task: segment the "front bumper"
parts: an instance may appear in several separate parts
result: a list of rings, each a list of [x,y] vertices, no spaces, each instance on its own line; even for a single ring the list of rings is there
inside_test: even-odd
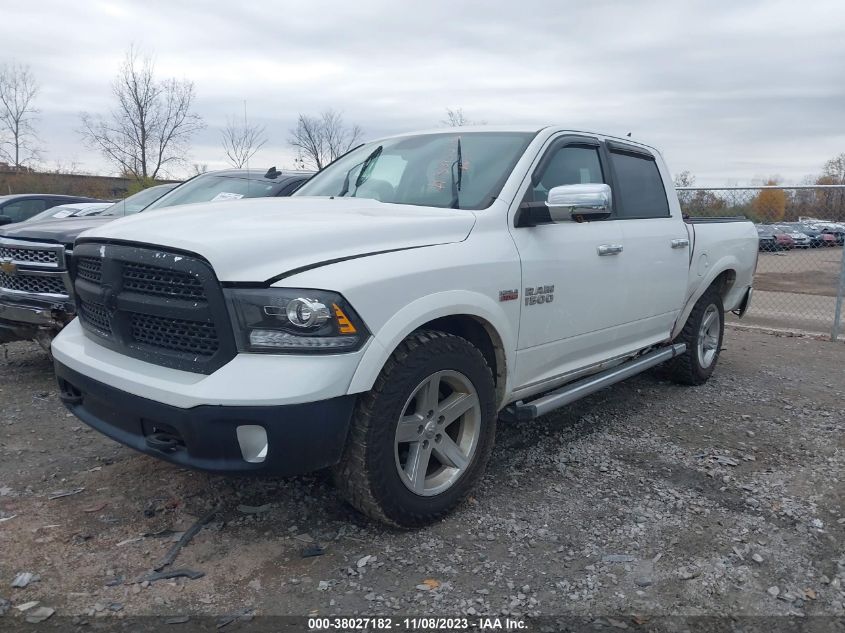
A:
[[[233,406],[270,406],[300,404],[332,399],[348,394],[351,380],[369,343],[360,351],[334,355],[306,355],[240,354],[211,374],[196,373],[160,366],[121,354],[105,347],[86,334],[76,318],[63,329],[51,346],[54,358],[63,365],[79,373],[124,392],[182,409],[188,409],[206,405]]]
[[[222,473],[247,472],[288,476],[308,472],[333,465],[340,459],[355,401],[354,394],[308,403],[268,406],[229,406],[205,405],[184,409],[131,394],[83,375],[56,360],[55,367],[62,400],[70,411],[91,427],[113,439],[141,452],[184,467]],[[262,461],[248,461],[252,447],[245,447],[238,428],[262,428],[267,437]]]
[[[65,323],[73,317],[73,312],[66,309],[70,306],[54,302],[36,302],[32,301],[20,302],[4,295],[0,299],[0,342],[7,342],[12,340],[31,339],[36,337],[38,330],[50,330],[56,332],[62,328]]]

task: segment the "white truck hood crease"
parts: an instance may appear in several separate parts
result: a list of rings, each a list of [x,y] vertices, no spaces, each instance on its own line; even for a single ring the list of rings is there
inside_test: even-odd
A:
[[[472,211],[380,203],[372,199],[296,197],[292,198],[268,198],[185,205],[143,213],[116,221],[82,234],[79,239],[103,239],[136,242],[197,253],[209,261],[221,281],[262,282],[296,269],[330,261],[386,251],[462,241],[468,236],[475,222]]]

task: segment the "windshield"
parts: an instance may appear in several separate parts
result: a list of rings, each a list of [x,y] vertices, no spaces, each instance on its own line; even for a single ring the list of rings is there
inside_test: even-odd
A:
[[[106,216],[122,216],[134,214],[142,210],[178,185],[178,183],[174,183],[170,185],[161,185],[152,187],[145,189],[114,204],[100,214]]]
[[[49,219],[58,219],[72,217],[78,217],[88,215],[96,215],[100,213],[111,206],[107,203],[98,203],[83,205],[76,203],[68,205],[60,205],[52,207],[33,216],[25,221],[30,222],[36,222]]]
[[[75,214],[79,210],[73,207],[69,207],[62,205],[54,206],[31,217],[25,221],[34,222],[52,218],[62,218],[69,217]]]
[[[250,179],[244,176],[214,175],[209,174],[196,177],[188,181],[150,205],[146,210],[152,210],[179,205],[247,198],[272,196],[278,186],[277,182],[263,181],[254,178]]]
[[[328,196],[368,198],[391,203],[447,208],[480,209],[488,207],[499,193],[517,161],[535,134],[511,132],[464,132],[415,135],[388,139],[364,145],[338,160],[313,177],[296,192],[294,196]]]

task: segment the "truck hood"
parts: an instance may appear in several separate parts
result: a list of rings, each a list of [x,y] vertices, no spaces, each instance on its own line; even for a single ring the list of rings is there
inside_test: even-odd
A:
[[[39,222],[24,222],[8,225],[0,229],[0,237],[16,239],[51,242],[71,245],[79,234],[85,231],[115,220],[114,216],[94,216],[88,217],[44,220]]]
[[[85,240],[107,239],[149,244],[196,253],[210,261],[220,281],[262,282],[286,275],[294,271],[340,260],[391,251],[462,241],[467,237],[476,220],[472,211],[381,203],[372,199],[304,197],[268,198],[195,204],[162,209],[117,220],[80,236]]]

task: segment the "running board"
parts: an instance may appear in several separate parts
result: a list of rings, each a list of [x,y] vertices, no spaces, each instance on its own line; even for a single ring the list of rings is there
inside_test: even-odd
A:
[[[611,385],[617,383],[682,354],[686,351],[686,344],[680,343],[659,349],[622,364],[574,382],[527,403],[519,401],[505,408],[503,412],[505,418],[517,421],[528,421],[541,416]]]

